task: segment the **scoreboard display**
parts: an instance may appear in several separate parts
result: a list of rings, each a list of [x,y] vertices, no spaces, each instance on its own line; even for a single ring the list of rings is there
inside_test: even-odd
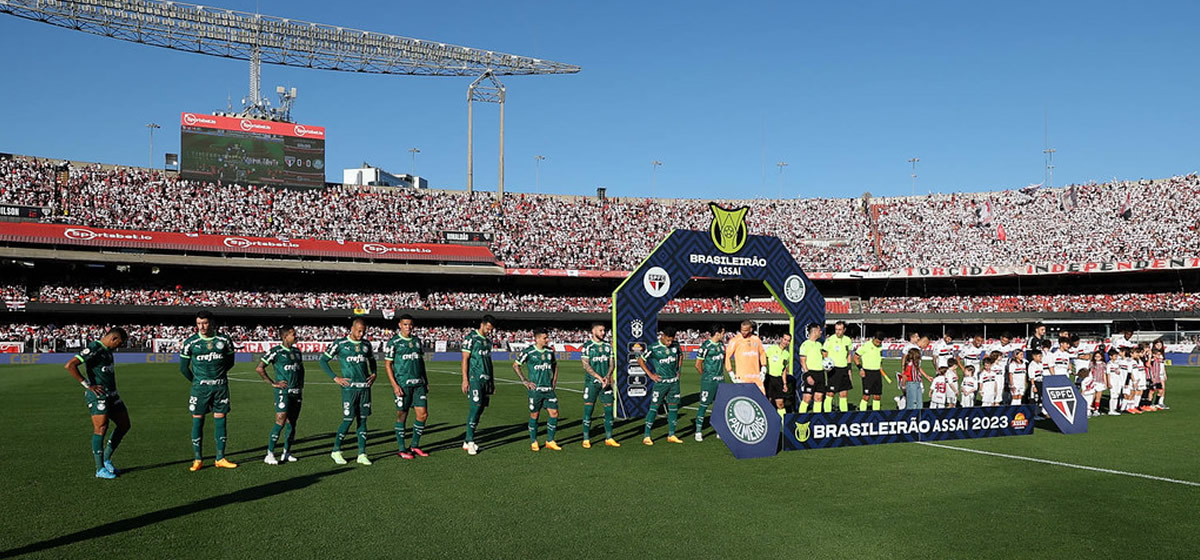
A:
[[[325,129],[321,127],[289,123],[191,113],[181,113],[181,148],[180,175],[185,178],[215,182],[298,187],[323,187],[325,180]]]

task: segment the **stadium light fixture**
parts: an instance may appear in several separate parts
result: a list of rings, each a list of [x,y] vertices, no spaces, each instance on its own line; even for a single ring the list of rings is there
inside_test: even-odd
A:
[[[153,144],[154,130],[162,127],[156,123],[151,122],[145,125],[149,132],[149,147],[148,168],[152,169],[154,167],[153,162]]]
[[[542,155],[535,155],[535,192],[540,195],[540,162],[546,159],[546,156]]]
[[[914,157],[907,160],[912,166],[911,179],[912,180],[910,196],[915,196],[915,180],[917,176],[916,165],[921,159]]]
[[[410,176],[415,178],[415,159],[416,155],[422,151],[418,148],[414,147],[408,150],[411,155],[411,159]]]
[[[779,170],[778,177],[778,186],[777,199],[782,199],[782,176],[784,168],[790,165],[786,162],[781,161],[776,164]]]
[[[657,170],[663,163],[655,159],[652,163],[652,187],[651,192],[653,197],[657,195],[656,186],[656,174]]]

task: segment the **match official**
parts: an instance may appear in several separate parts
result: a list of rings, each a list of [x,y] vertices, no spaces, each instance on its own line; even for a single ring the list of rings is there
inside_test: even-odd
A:
[[[745,383],[755,383],[761,392],[766,394],[763,377],[767,370],[767,359],[766,350],[760,338],[754,333],[755,325],[752,321],[746,320],[741,323],[739,333],[732,338],[726,346],[725,359],[726,370],[730,375],[734,382]]]
[[[865,342],[855,351],[854,360],[858,368],[861,379],[862,389],[862,399],[858,407],[858,411],[866,411],[869,403],[871,410],[877,411],[881,410],[882,380],[884,373],[882,369],[882,340],[884,335],[880,332],[876,332],[871,340]]]
[[[852,339],[845,335],[846,325],[845,321],[836,321],[835,326],[835,334],[826,338],[823,348],[828,358],[834,363],[830,371],[823,410],[827,413],[832,412],[834,393],[838,396],[838,408],[840,412],[848,412],[848,392],[852,387],[849,371],[849,360],[853,345]]]
[[[785,406],[789,388],[787,380],[791,355],[791,334],[783,334],[780,338],[778,343],[771,346],[766,349],[767,362],[766,395],[774,403],[781,418],[786,412]]]

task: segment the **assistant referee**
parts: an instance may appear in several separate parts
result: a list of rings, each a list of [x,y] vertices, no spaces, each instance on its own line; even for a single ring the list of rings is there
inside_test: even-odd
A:
[[[872,411],[877,411],[881,410],[882,378],[885,374],[882,370],[882,344],[883,336],[882,332],[876,332],[871,340],[864,342],[856,351],[854,355],[854,361],[859,371],[862,387],[862,399],[859,404],[858,411],[866,411],[869,403]]]
[[[783,334],[777,343],[766,348],[767,364],[766,394],[774,403],[781,418],[786,412],[785,407],[788,394],[788,386],[787,379],[791,355],[791,334]]]
[[[832,412],[834,393],[838,396],[838,408],[840,412],[848,412],[849,408],[848,399],[848,391],[852,388],[849,363],[853,342],[851,338],[845,335],[846,325],[845,321],[836,321],[835,326],[835,334],[827,337],[823,347],[827,357],[833,362],[829,375],[823,410],[827,413]]]
[[[823,363],[824,353],[822,345],[819,341],[822,331],[822,326],[818,324],[810,324],[807,328],[807,339],[800,347],[801,397],[802,401],[799,406],[798,413],[808,413],[810,404],[812,404],[814,412],[822,412],[821,404],[826,386],[826,376]]]

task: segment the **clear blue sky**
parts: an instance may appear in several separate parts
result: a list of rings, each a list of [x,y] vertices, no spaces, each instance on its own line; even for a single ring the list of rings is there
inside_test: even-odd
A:
[[[649,194],[653,160],[661,160],[656,191],[660,196],[776,196],[778,160],[790,163],[782,176],[785,196],[901,195],[910,192],[909,157],[920,156],[918,193],[1016,188],[1043,180],[1044,117],[1048,114],[1050,145],[1057,149],[1055,184],[1162,176],[1195,171],[1200,153],[1200,36],[1194,30],[1200,11],[1198,2],[873,2],[464,2],[335,2],[263,0],[262,13],[521,54],[580,65],[577,75],[507,78],[507,189],[534,191],[534,156],[542,153],[541,190],[584,195],[605,184],[613,196]],[[229,93],[237,102],[247,91],[247,64],[113,40],[0,15],[0,51],[4,53],[0,97],[0,151],[139,165],[147,163],[147,121],[164,124],[155,140],[155,163],[178,149],[179,112],[221,110]],[[466,78],[372,76],[293,69],[264,65],[264,91],[280,83],[300,89],[294,117],[300,122],[326,126],[329,179],[364,161],[399,172],[410,169],[408,148],[420,146],[415,169],[436,187],[465,187]],[[485,104],[476,112],[476,185],[495,189],[497,113]],[[216,6],[254,12],[253,0],[214,0]]]

